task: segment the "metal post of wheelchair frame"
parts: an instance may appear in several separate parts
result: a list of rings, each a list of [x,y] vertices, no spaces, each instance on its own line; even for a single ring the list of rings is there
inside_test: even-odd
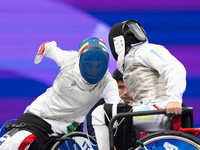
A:
[[[114,144],[113,129],[113,125],[116,120],[120,118],[127,117],[141,116],[150,115],[162,114],[166,114],[166,110],[165,109],[163,110],[158,110],[142,111],[134,112],[120,113],[111,118],[110,122],[109,123],[109,136],[110,146],[110,150],[114,150]],[[192,108],[188,107],[189,108],[182,108],[182,111],[187,112],[191,111]]]

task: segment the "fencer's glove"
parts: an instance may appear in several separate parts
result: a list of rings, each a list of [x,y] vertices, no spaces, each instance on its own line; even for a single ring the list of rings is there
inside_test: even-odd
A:
[[[35,57],[34,63],[36,64],[40,63],[43,57],[45,49],[45,44],[46,44],[50,42],[45,42],[39,47],[37,55]]]

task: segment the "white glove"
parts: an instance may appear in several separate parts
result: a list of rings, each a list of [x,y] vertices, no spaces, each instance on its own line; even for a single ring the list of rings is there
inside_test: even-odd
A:
[[[39,47],[37,55],[35,57],[34,63],[36,64],[40,63],[43,57],[43,56],[45,49],[45,44],[50,42],[45,42]]]

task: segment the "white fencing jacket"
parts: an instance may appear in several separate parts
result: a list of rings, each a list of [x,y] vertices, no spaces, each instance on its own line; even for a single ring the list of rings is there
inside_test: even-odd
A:
[[[72,120],[78,122],[83,122],[85,116],[89,111],[96,103],[98,101],[103,97],[106,103],[118,103],[120,100],[117,83],[112,77],[108,71],[100,82],[96,84],[90,84],[85,81],[81,75],[79,68],[79,63],[78,52],[74,51],[64,51],[57,47],[55,40],[45,45],[45,50],[44,55],[54,60],[60,68],[60,71],[55,80],[52,87],[48,88],[45,93],[38,97],[31,105],[27,107],[26,111],[29,111],[29,108],[36,114],[45,119],[60,120],[58,119],[67,120]]]
[[[154,44],[145,43],[137,47],[132,47],[129,53],[125,56],[124,71],[124,82],[128,89],[131,95],[136,103],[142,100],[146,101],[158,99],[168,100],[168,102],[182,102],[182,95],[185,90],[186,86],[186,71],[183,65],[172,55],[170,53],[167,49],[160,45]]]

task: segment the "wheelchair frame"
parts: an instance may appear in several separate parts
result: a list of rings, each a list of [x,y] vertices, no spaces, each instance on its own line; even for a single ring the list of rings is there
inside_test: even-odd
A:
[[[60,147],[58,146],[61,146],[64,141],[68,140],[72,142],[74,149],[75,150],[77,150],[76,146],[76,142],[73,138],[78,136],[80,137],[84,137],[84,138],[89,140],[91,143],[92,144],[97,145],[96,140],[92,137],[91,136],[79,131],[76,131],[69,133],[65,135],[64,135],[61,137],[55,140],[55,142],[51,148],[51,150],[56,150]]]
[[[112,118],[109,123],[109,136],[110,146],[110,150],[114,150],[114,144],[113,129],[113,125],[116,120],[121,118],[124,117],[131,117],[138,116],[153,115],[166,114],[166,110],[151,110],[149,111],[142,111],[134,112],[120,113],[116,115],[113,117]],[[173,129],[174,131],[185,132],[194,132],[193,136],[197,138],[200,134],[200,128],[182,128],[181,123],[181,116],[175,117],[177,116],[172,116],[173,118]],[[193,110],[192,106],[187,108],[182,108],[182,111],[183,113],[188,112],[192,112]],[[142,133],[141,135],[143,138],[146,134],[147,133]]]

